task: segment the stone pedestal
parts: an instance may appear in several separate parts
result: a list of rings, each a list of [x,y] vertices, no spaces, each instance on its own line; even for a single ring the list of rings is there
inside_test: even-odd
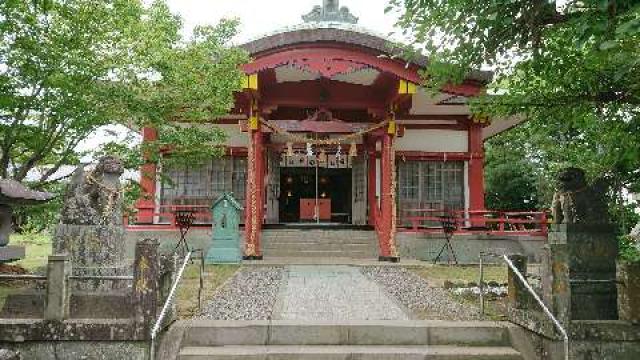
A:
[[[3,247],[9,244],[9,237],[12,231],[12,209],[9,205],[0,204],[0,247]]]
[[[72,264],[74,276],[120,276],[130,274],[130,267],[125,261],[125,255],[124,230],[122,226],[115,225],[81,225],[59,224],[54,235],[53,246],[54,253],[69,253]],[[123,281],[110,281],[82,280],[73,282],[74,289],[107,291],[126,287],[127,283]]]
[[[571,305],[571,320],[614,320],[618,318],[617,309],[617,297],[616,284],[612,280],[616,279],[616,261],[618,253],[618,244],[613,226],[609,224],[561,224],[553,226],[549,235],[549,246],[553,249],[566,244],[566,260],[569,272],[569,278]],[[552,263],[551,267],[552,271],[560,265]],[[556,288],[561,285],[555,284]]]
[[[620,320],[630,321],[636,324],[640,324],[640,263],[626,264],[618,264],[618,279],[620,283],[618,285],[618,302],[619,316]]]
[[[520,309],[524,309],[528,308],[528,299],[530,295],[525,287],[514,271],[510,267],[508,270],[508,295],[509,305],[514,308]],[[512,255],[508,257],[518,270],[526,279],[527,273],[527,258],[522,255]]]
[[[150,338],[152,328],[158,316],[159,270],[159,263],[158,254],[159,242],[154,239],[146,239],[136,243],[134,266],[134,280],[132,296],[133,311],[134,319],[137,325],[135,330],[145,338]]]

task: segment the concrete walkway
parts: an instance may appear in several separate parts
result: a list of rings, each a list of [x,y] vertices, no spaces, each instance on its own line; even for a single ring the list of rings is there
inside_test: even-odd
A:
[[[273,319],[279,320],[408,320],[409,316],[381,287],[363,275],[358,267],[338,265],[287,265],[283,284],[278,296],[273,314]]]

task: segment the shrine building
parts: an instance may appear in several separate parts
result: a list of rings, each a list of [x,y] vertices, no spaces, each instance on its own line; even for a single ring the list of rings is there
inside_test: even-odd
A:
[[[395,260],[398,256],[396,233],[427,227],[415,219],[427,220],[430,211],[457,211],[470,229],[473,225],[469,215],[484,212],[483,141],[517,124],[515,120],[492,120],[473,117],[468,104],[470,99],[483,93],[492,73],[480,71],[470,73],[462,83],[448,85],[435,92],[422,88],[421,70],[427,66],[427,57],[405,59],[400,51],[391,49],[391,40],[357,25],[358,19],[336,1],[326,1],[303,17],[305,23],[278,31],[242,45],[253,60],[242,68],[246,75],[243,93],[237,93],[235,107],[230,115],[218,120],[217,125],[227,132],[226,155],[199,167],[160,169],[149,163],[142,168],[144,197],[137,202],[137,225],[158,226],[170,224],[170,211],[180,208],[202,209],[202,216],[196,216],[196,223],[207,225],[210,205],[223,193],[230,192],[244,206],[243,223],[245,237],[244,258],[258,259],[262,257],[261,236],[263,229],[293,226],[307,226],[370,229],[377,234],[380,260]],[[157,135],[153,129],[143,129],[143,140],[153,140]],[[172,179],[171,184],[159,180],[159,171]]]

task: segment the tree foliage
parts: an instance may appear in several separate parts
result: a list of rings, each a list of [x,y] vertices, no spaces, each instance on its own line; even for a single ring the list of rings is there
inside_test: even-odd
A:
[[[242,76],[238,66],[248,60],[246,53],[229,45],[229,41],[236,34],[237,20],[224,20],[216,26],[197,27],[189,40],[181,37],[182,24],[180,18],[172,14],[164,1],[156,1],[146,7],[141,0],[5,0],[0,2],[0,176],[24,181],[28,174],[38,173],[33,185],[41,187],[57,180],[56,174],[61,167],[77,164],[84,154],[77,151],[77,145],[103,126],[119,124],[136,131],[148,125],[159,129],[160,139],[146,146],[145,153],[152,160],[159,160],[159,153],[170,145],[173,156],[168,161],[188,163],[219,153],[219,145],[225,138],[224,132],[212,125],[183,126],[182,122],[203,123],[225,114],[233,106],[233,92],[240,89]],[[127,153],[130,166],[140,162],[142,152],[130,144],[111,144],[105,151]]]
[[[524,158],[541,174],[554,173],[558,168],[569,165],[585,168],[591,178],[606,178],[613,188],[612,199],[619,198],[625,189],[640,190],[640,68],[640,2],[631,0],[574,0],[562,1],[530,0],[391,0],[390,8],[401,11],[399,25],[415,38],[413,47],[429,56],[431,61],[425,75],[427,85],[437,86],[450,81],[461,81],[471,70],[489,67],[496,73],[487,95],[474,100],[472,110],[497,118],[512,116],[526,117],[527,122],[514,132],[510,140],[498,144],[506,151],[526,150]]]

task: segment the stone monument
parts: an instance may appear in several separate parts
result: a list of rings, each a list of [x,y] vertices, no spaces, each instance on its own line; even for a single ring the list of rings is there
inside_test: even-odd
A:
[[[0,179],[0,262],[7,262],[22,259],[25,255],[25,248],[20,246],[9,246],[9,237],[12,232],[12,223],[13,207],[17,206],[32,205],[43,203],[52,199],[54,195],[50,193],[34,191],[27,188],[17,181],[6,179]]]
[[[618,246],[614,226],[610,223],[605,195],[607,189],[603,181],[597,181],[591,185],[587,184],[583,170],[575,168],[569,168],[560,172],[557,178],[557,189],[552,206],[554,223],[549,234],[545,269],[549,272],[549,276],[545,276],[550,283],[546,288],[554,292],[547,294],[549,302],[558,305],[557,311],[566,308],[563,320],[606,320],[617,319],[617,300],[616,283],[612,280],[616,279],[616,262],[618,255]]]
[[[130,272],[129,266],[125,263],[124,236],[122,217],[122,204],[123,198],[120,182],[124,169],[120,160],[110,155],[100,159],[94,170],[86,172],[84,166],[78,167],[74,173],[66,192],[60,222],[56,229],[53,241],[54,254],[67,253],[71,256],[73,275],[80,276],[102,276],[125,275]],[[76,288],[91,290],[109,290],[126,286],[125,282],[107,281],[76,281]]]

